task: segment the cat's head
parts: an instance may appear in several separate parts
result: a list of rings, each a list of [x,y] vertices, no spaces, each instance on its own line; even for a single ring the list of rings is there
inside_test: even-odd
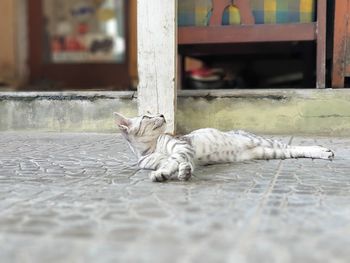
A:
[[[165,132],[166,126],[166,121],[163,115],[153,115],[149,114],[136,117],[132,118],[127,118],[120,114],[115,112],[116,124],[119,129],[124,137],[129,143],[129,144],[132,149],[137,155],[141,154],[142,155],[150,149],[150,147],[155,147],[158,137]]]

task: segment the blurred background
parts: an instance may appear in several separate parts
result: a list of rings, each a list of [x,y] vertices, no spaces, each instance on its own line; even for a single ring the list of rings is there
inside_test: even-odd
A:
[[[28,90],[54,90],[78,88],[83,89],[94,89],[119,90],[132,89],[136,84],[137,75],[136,54],[136,0],[64,0],[60,1],[52,0],[1,0],[0,5],[0,15],[1,19],[0,30],[2,34],[0,42],[0,81],[3,86]]]
[[[137,15],[136,0],[30,0],[0,0],[0,88],[15,90],[104,90],[135,90],[137,86]],[[315,88],[316,43],[312,41],[290,41],[286,42],[212,45],[179,45],[179,55],[180,89],[222,89],[245,88]],[[281,5],[288,6],[287,11],[276,10],[276,20],[268,20],[265,11],[265,21],[260,15],[258,7],[264,1],[252,0],[251,3],[256,23],[308,23],[316,21],[316,0],[296,1],[285,0],[277,2]],[[211,0],[178,0],[178,27],[197,26],[207,26],[211,14],[212,4]],[[327,67],[329,69],[332,57],[333,33],[334,1],[327,1]],[[222,25],[240,24],[238,9],[233,4],[223,14]],[[305,13],[293,10],[296,2],[304,2],[309,11]],[[330,86],[330,72],[327,71],[327,86]]]

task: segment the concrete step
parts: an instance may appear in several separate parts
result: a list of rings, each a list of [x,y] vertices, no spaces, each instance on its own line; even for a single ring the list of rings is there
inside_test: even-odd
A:
[[[271,134],[312,134],[342,136],[350,135],[350,91],[345,89],[341,90],[318,90],[314,89],[306,90],[208,90],[178,91],[177,129],[178,133],[186,133],[198,128],[213,127],[224,130],[235,129],[243,129],[258,133]],[[115,132],[113,117],[113,111],[121,112],[127,116],[135,116],[137,112],[137,93],[132,91],[128,92],[111,92],[107,91],[85,92],[81,91],[75,92],[0,92],[0,131],[23,131],[27,130],[61,132]]]
[[[111,132],[115,130],[113,123],[113,111],[120,111],[127,115],[136,115],[137,107],[136,99],[134,98],[135,92],[86,92],[81,91],[77,92],[0,92],[0,131],[17,131],[30,130],[43,131],[66,132]]]

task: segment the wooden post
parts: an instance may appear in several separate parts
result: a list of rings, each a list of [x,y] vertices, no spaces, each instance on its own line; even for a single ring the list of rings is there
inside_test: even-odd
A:
[[[316,86],[318,88],[325,88],[326,86],[326,22],[327,16],[326,18],[327,10],[327,1],[325,0],[318,0],[317,3],[317,47],[316,70],[316,79],[317,77],[316,83],[317,81]]]
[[[16,8],[15,4],[17,4],[12,0],[0,0],[0,16],[1,20],[0,25],[0,30],[1,34],[0,39],[0,81],[9,82],[12,84],[11,82],[15,81],[16,75],[17,66],[16,45]]]
[[[1,31],[0,40],[0,82],[4,82],[9,85],[15,87],[26,84],[28,72],[27,63],[27,37],[28,39],[27,30],[27,0],[0,0],[0,33]]]
[[[137,20],[137,5],[136,0],[126,0],[129,1],[129,24],[130,22],[129,31],[129,70],[131,79],[131,83],[133,88],[136,87],[136,83],[138,78],[137,73]]]
[[[150,112],[153,114],[160,113],[164,115],[168,124],[167,132],[174,133],[175,131],[176,90],[177,73],[176,72],[177,64],[176,60],[177,56],[177,21],[176,17],[177,13],[177,1],[151,0],[138,0],[137,3],[137,22],[138,64],[138,73],[139,77],[138,92],[138,104],[139,114]]]
[[[335,5],[334,28],[334,43],[333,53],[332,76],[332,88],[343,88],[344,86],[345,71],[346,57],[347,33],[348,33],[348,14],[350,10],[349,0],[343,1],[335,1]]]

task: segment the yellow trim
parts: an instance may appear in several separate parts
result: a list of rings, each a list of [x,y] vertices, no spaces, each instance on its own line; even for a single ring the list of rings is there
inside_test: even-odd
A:
[[[300,12],[304,12],[311,13],[313,10],[313,0],[300,0],[300,6],[299,8]]]
[[[266,24],[271,23],[276,23],[276,13],[277,5],[276,0],[265,0],[264,3],[264,21]]]
[[[276,0],[265,0],[264,3],[264,11],[271,11],[276,12],[277,6]]]
[[[241,24],[241,19],[239,10],[236,6],[230,5],[232,6],[229,6],[227,11],[229,12],[229,23],[230,25]]]

